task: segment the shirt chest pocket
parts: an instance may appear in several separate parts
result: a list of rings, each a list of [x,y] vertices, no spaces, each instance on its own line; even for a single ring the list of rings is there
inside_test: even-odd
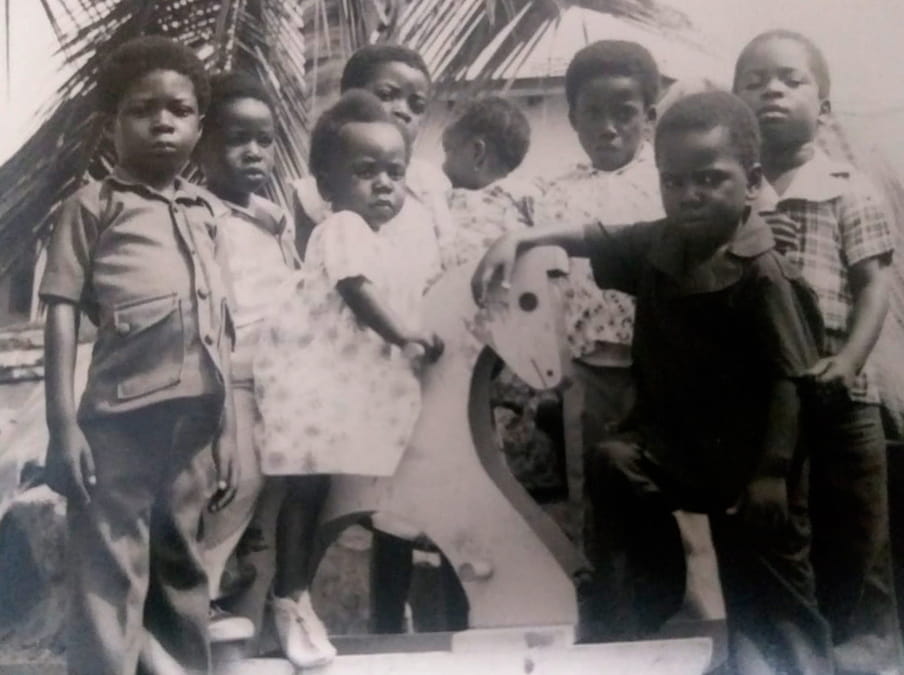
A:
[[[175,293],[114,308],[112,315],[112,323],[107,343],[109,347],[108,356],[104,359],[101,376],[116,384],[116,395],[119,400],[127,400],[146,395],[177,384],[181,378],[185,353],[184,330],[180,300]]]

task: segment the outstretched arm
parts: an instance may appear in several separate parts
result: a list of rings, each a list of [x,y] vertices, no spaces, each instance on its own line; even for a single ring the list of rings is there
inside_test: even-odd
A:
[[[62,495],[85,503],[90,501],[90,488],[97,482],[91,450],[77,422],[74,389],[74,373],[76,358],[79,311],[76,304],[60,300],[50,300],[45,331],[45,391],[47,424],[50,436],[46,462],[47,484],[55,491]]]
[[[497,240],[487,251],[481,260],[472,276],[471,285],[473,297],[481,305],[491,284],[497,282],[504,288],[510,284],[514,266],[519,256],[532,248],[540,246],[558,246],[564,249],[569,257],[589,257],[590,251],[585,235],[585,225],[564,225],[556,227],[533,228],[509,233]]]

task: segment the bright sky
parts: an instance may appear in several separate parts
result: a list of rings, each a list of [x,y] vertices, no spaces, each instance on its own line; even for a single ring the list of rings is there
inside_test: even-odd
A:
[[[700,30],[708,35],[714,45],[730,57],[726,65],[726,76],[730,74],[734,59],[742,46],[758,33],[771,28],[787,28],[799,31],[811,37],[823,50],[829,63],[833,81],[833,103],[839,108],[851,111],[904,106],[904,93],[899,86],[904,70],[901,60],[902,54],[900,27],[904,21],[904,4],[896,0],[672,0],[672,4],[686,13]]]
[[[893,115],[904,120],[904,92],[899,84],[904,80],[900,28],[904,23],[904,4],[898,0],[661,0],[685,12],[707,37],[707,42],[715,51],[726,55],[725,78],[729,76],[734,57],[742,45],[757,33],[768,28],[784,27],[806,32],[822,47],[829,61],[833,78],[833,104],[838,112]],[[5,54],[0,53],[0,128],[0,162],[16,150],[40,122],[37,112],[48,100],[61,76],[56,74],[55,39],[40,3],[34,0],[11,0],[10,79],[6,78]],[[904,158],[903,140],[900,149]],[[894,127],[904,129],[904,123]]]

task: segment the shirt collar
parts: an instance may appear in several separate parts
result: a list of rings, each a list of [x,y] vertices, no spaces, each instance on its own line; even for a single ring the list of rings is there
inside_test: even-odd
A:
[[[686,295],[719,291],[732,285],[741,278],[746,261],[774,248],[774,239],[768,223],[757,210],[750,208],[746,218],[724,249],[724,253],[717,255],[692,269],[687,269],[684,241],[673,232],[666,223],[653,243],[648,255],[651,264],[676,282],[678,294]]]
[[[252,194],[249,201],[249,205],[245,207],[225,199],[220,199],[233,216],[241,218],[264,229],[277,237],[286,231],[288,221],[282,211],[256,195]]]
[[[578,164],[579,169],[591,176],[597,175],[610,176],[619,176],[639,168],[644,168],[654,164],[654,155],[652,147],[650,143],[643,141],[639,146],[632,159],[624,165],[614,170],[610,171],[594,168],[591,164],[583,163]]]
[[[799,200],[817,202],[830,200],[841,196],[846,188],[846,182],[851,174],[850,166],[832,159],[822,150],[816,149],[812,158],[797,169],[787,189],[780,196],[771,184],[765,181],[757,204],[760,210],[771,208],[781,202],[789,200]]]
[[[107,179],[121,187],[141,191],[156,198],[169,202],[182,202],[193,203],[202,202],[212,209],[211,201],[205,197],[205,191],[177,175],[174,180],[174,192],[171,198],[136,178],[120,165],[116,165]]]

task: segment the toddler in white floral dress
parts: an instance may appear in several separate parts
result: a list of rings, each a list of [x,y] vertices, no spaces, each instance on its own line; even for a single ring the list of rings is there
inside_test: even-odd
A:
[[[405,448],[419,411],[420,388],[410,351],[433,356],[439,355],[438,338],[419,329],[420,298],[438,263],[438,252],[430,232],[411,219],[396,219],[404,199],[409,146],[404,136],[374,96],[362,90],[349,91],[317,123],[311,141],[311,168],[322,192],[333,205],[333,213],[314,229],[308,247],[300,287],[282,302],[261,339],[255,365],[256,393],[262,417],[263,469],[268,474],[348,473],[370,475],[392,475]]]
[[[310,166],[324,197],[331,203],[332,215],[315,227],[307,246],[304,271],[263,330],[254,365],[256,396],[261,416],[259,430],[264,474],[335,474],[391,475],[402,457],[420,410],[420,388],[416,369],[439,356],[443,346],[437,337],[419,327],[420,302],[428,280],[436,275],[440,256],[432,230],[423,226],[425,212],[406,208],[407,217],[399,217],[405,197],[405,176],[411,144],[377,98],[364,90],[351,90],[317,121],[311,139]]]

